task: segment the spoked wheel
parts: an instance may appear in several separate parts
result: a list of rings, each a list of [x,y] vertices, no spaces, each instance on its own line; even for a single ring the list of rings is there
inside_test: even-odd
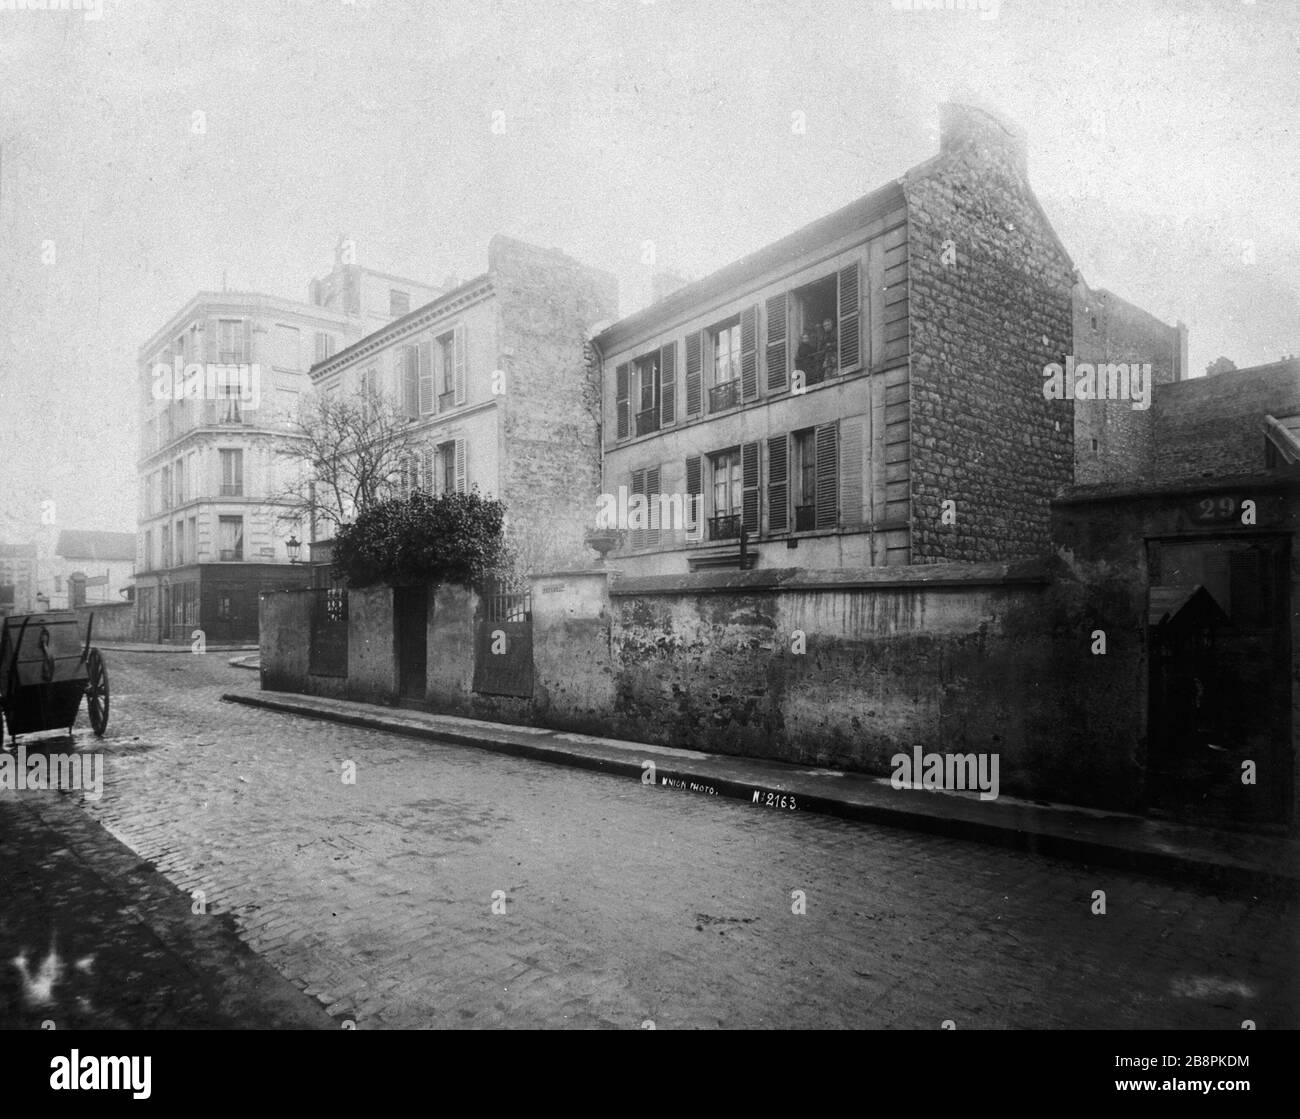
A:
[[[87,709],[93,731],[98,738],[103,736],[107,726],[110,702],[108,675],[102,658],[98,650],[91,648],[87,662],[88,676],[86,688]]]

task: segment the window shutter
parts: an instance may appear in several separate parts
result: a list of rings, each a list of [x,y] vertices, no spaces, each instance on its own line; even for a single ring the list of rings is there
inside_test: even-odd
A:
[[[815,511],[815,523],[817,528],[836,527],[838,516],[838,437],[837,422],[817,426],[815,437],[815,480],[816,488]]]
[[[456,438],[454,442],[455,468],[455,484],[457,493],[465,493],[467,489],[467,447],[466,440],[462,438]]]
[[[696,332],[687,336],[686,343],[686,415],[691,416],[700,415],[702,408],[702,374],[703,332]]]
[[[395,351],[399,382],[402,386],[404,412],[408,418],[417,418],[419,414],[418,384],[414,347],[404,345],[398,347]]]
[[[756,399],[758,394],[757,357],[757,331],[758,309],[756,304],[742,311],[741,320],[741,381],[742,399],[746,401]]]
[[[864,417],[858,416],[840,421],[840,435],[839,464],[840,468],[839,489],[840,524],[844,526],[859,525],[864,521],[863,513],[866,475],[864,455],[866,441],[864,437]]]
[[[860,296],[859,266],[856,262],[839,271],[839,363],[841,372],[851,369],[861,363]]]
[[[768,438],[768,532],[781,533],[789,530],[788,488],[788,435]]]
[[[246,319],[242,321],[243,335],[243,350],[242,363],[252,363],[253,359],[253,323],[251,319]]]
[[[760,455],[760,445],[757,441],[741,445],[742,492],[742,527],[748,530],[751,536],[759,532]]]
[[[766,351],[767,387],[770,392],[784,391],[788,383],[788,312],[787,295],[783,293],[768,300],[766,305],[767,317],[767,340]]]
[[[648,522],[651,526],[646,533],[646,543],[651,546],[659,545],[660,541],[661,525],[660,521],[661,509],[659,500],[660,486],[660,467],[655,467],[645,470],[645,488],[649,504],[648,517]]]
[[[454,330],[454,351],[455,403],[460,406],[466,402],[467,394],[467,365],[465,327],[463,323],[457,325]]]
[[[627,438],[629,431],[629,363],[623,363],[617,367],[616,378],[617,439]]]
[[[419,343],[416,352],[418,367],[417,377],[418,385],[419,410],[421,414],[431,414],[434,410],[434,389],[432,367],[432,342],[427,340]]]
[[[435,494],[435,449],[433,443],[427,443],[422,450],[422,472],[421,487],[427,494]]]
[[[661,349],[660,359],[661,381],[661,424],[667,425],[675,423],[676,359],[676,341],[664,345]]]
[[[701,535],[704,513],[704,496],[702,490],[702,456],[693,456],[686,459],[686,485],[685,512],[688,527],[694,527],[697,535]]]
[[[638,495],[646,495],[646,472],[642,470],[634,470],[632,474],[630,490],[630,499]],[[632,547],[640,548],[645,546],[647,534],[646,530],[641,528],[632,528],[630,534]],[[629,523],[647,523],[642,515],[637,516],[634,521],[631,513],[629,513]],[[638,504],[630,500],[629,509]]]

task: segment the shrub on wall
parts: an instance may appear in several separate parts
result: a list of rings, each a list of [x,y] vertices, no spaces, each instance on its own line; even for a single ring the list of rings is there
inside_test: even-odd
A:
[[[505,508],[500,501],[472,491],[434,496],[418,492],[406,498],[395,498],[377,503],[358,515],[353,523],[339,527],[334,544],[334,573],[354,589],[380,584],[449,583],[478,588],[497,577],[503,558]]]

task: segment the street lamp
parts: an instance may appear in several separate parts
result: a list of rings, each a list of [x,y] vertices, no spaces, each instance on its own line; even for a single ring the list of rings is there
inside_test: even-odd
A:
[[[301,543],[296,537],[296,535],[291,535],[286,542],[286,546],[290,564],[295,564],[299,562]]]

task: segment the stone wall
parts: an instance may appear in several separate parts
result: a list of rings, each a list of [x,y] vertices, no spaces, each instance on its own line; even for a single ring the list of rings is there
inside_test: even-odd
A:
[[[1266,413],[1278,418],[1300,414],[1300,361],[1291,360],[1261,367],[1231,371],[1212,377],[1204,377],[1159,387],[1155,394],[1155,443],[1153,473],[1157,479],[1197,477],[1206,474],[1220,476],[1253,472],[1265,468],[1265,438],[1260,420]]]
[[[123,601],[115,603],[90,604],[74,608],[83,636],[92,614],[93,622],[91,635],[92,645],[118,641],[129,642],[135,640],[135,603]]]
[[[1042,368],[1071,351],[1073,267],[1027,185],[1023,140],[990,115],[966,106],[944,106],[942,153],[905,185],[909,208],[912,488],[911,563],[1011,560],[1049,554],[1050,497],[1071,480],[1073,467],[1073,402],[1044,400]],[[956,524],[942,523],[943,501],[955,501]],[[945,264],[945,242],[956,255]]]
[[[617,314],[617,281],[612,275],[586,266],[555,250],[545,250],[499,234],[490,242],[489,261],[498,314],[497,335],[505,381],[502,401],[500,492],[509,512],[511,533],[530,571],[588,559],[582,535],[594,522],[600,483],[600,373],[585,342],[593,326]]]

